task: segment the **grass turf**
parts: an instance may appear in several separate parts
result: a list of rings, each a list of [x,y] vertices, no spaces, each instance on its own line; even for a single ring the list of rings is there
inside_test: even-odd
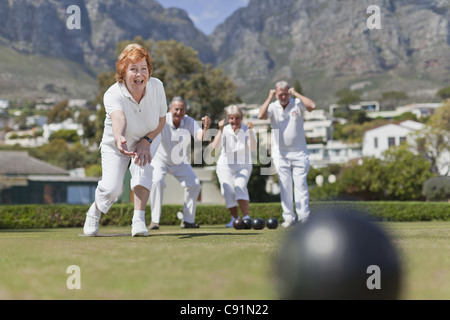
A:
[[[0,299],[76,299],[189,300],[268,300],[277,299],[273,274],[274,257],[286,232],[284,229],[255,231],[227,229],[222,226],[204,226],[196,230],[183,230],[178,227],[162,226],[160,230],[152,232],[149,238],[115,237],[104,237],[92,238],[80,237],[81,229],[7,230],[0,231]],[[405,284],[402,299],[450,299],[450,222],[420,222],[414,223],[383,223],[391,235],[400,252],[404,267]],[[81,272],[81,290],[69,290],[65,284],[70,275],[65,272],[70,265],[79,265]],[[122,234],[131,232],[130,228],[112,227],[100,227],[100,234]]]

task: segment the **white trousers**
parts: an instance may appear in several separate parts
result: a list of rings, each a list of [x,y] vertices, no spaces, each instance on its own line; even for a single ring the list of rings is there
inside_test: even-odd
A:
[[[283,211],[283,217],[285,220],[289,217],[294,218],[296,213],[299,220],[305,219],[310,216],[309,199],[309,194],[307,182],[307,177],[310,167],[309,159],[307,156],[289,155],[273,156],[273,162],[279,178],[280,193],[281,203]],[[295,200],[295,213],[294,211],[294,199]]]
[[[151,191],[152,183],[153,167],[150,163],[144,167],[139,166],[134,163],[131,158],[123,155],[114,147],[107,145],[103,145],[101,149],[102,173],[102,178],[99,182],[95,194],[95,202],[99,210],[106,214],[121,195],[123,191],[124,176],[128,167],[132,177],[130,185],[132,191],[138,186],[141,186]],[[157,137],[152,144],[151,149],[152,157],[156,152],[160,143],[160,136]]]
[[[238,206],[238,200],[250,200],[248,191],[247,186],[252,170],[252,164],[232,164],[228,165],[218,163],[216,171],[220,184],[221,188],[221,192],[225,199],[227,209],[232,208]]]
[[[164,191],[166,185],[164,180],[167,173],[172,174],[180,183],[184,190],[183,221],[189,223],[195,223],[197,199],[198,199],[201,189],[201,185],[199,180],[193,170],[190,164],[182,164],[170,166],[157,159],[153,159],[152,165],[154,169],[153,176],[153,184],[151,190],[150,197],[152,217],[152,222],[159,224],[161,215],[162,206]]]

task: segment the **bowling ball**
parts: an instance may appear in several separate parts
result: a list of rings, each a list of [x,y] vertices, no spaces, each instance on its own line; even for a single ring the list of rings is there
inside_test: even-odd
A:
[[[252,220],[252,228],[255,230],[261,230],[265,228],[265,220],[264,220],[260,218],[257,218]]]
[[[243,230],[245,227],[244,220],[239,218],[234,220],[233,225],[234,229],[239,230]]]
[[[351,211],[335,211],[316,212],[306,223],[297,225],[287,236],[282,244],[275,264],[277,289],[280,298],[290,300],[392,300],[400,298],[402,281],[400,256],[387,234],[380,226],[359,212]]]
[[[248,230],[252,229],[252,220],[250,219],[244,219],[244,223],[245,227],[244,229]]]
[[[277,219],[273,218],[271,218],[266,221],[266,225],[268,229],[273,229],[271,230],[277,229],[279,224]]]

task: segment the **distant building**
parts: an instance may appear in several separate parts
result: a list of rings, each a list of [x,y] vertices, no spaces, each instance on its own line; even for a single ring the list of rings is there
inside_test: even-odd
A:
[[[73,119],[70,118],[60,123],[56,123],[46,124],[43,127],[43,137],[48,141],[52,133],[56,132],[60,130],[73,130],[77,131],[77,134],[81,137],[83,136],[84,132],[82,125],[74,122]]]
[[[405,113],[409,112],[415,115],[417,119],[423,118],[424,117],[428,117],[434,114],[437,109],[443,105],[440,103],[423,103],[419,104],[411,104],[397,107],[394,111],[380,111],[366,114],[368,117],[373,119],[378,118],[391,119],[395,117],[399,116]]]
[[[426,125],[415,121],[408,120],[395,124],[393,123],[385,125],[366,131],[364,136],[362,153],[364,157],[369,157],[373,156],[381,159],[382,154],[391,147],[398,146],[403,143],[407,143],[410,145],[414,145],[415,141],[412,135],[415,132],[422,129]]]
[[[351,105],[347,107],[343,107],[336,104],[331,105],[329,108],[329,112],[332,117],[336,111],[339,110],[343,109],[347,110],[354,111],[362,110],[367,112],[368,113],[373,113],[378,112],[381,110],[379,101],[364,101],[357,104],[355,105]]]
[[[0,204],[75,204],[86,205],[91,204],[94,200],[95,191],[99,178],[74,177],[66,170],[49,164],[35,158],[29,156],[27,152],[17,151],[0,151]]]
[[[4,110],[8,109],[9,105],[9,101],[5,99],[0,99],[0,110]]]
[[[344,164],[352,160],[362,158],[361,144],[357,143],[353,144],[349,144],[338,141],[333,141],[329,140],[326,144],[309,144],[308,146],[309,156],[310,162],[312,166],[318,168],[322,167],[326,167],[331,164]]]
[[[87,104],[87,100],[83,99],[70,99],[72,100],[68,100],[68,107],[72,109],[79,108],[84,108]]]

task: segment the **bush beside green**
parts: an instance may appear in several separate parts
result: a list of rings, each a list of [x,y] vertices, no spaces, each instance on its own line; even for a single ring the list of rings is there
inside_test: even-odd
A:
[[[410,222],[415,221],[430,221],[435,220],[450,221],[450,204],[442,202],[312,202],[311,207],[312,214],[328,210],[356,210],[371,216],[380,221]],[[82,228],[88,206],[50,205],[9,205],[0,207],[0,229],[23,229],[46,228]],[[230,219],[229,211],[223,205],[197,205],[197,223],[213,225],[227,223]],[[117,226],[130,226],[134,207],[130,204],[118,204],[113,206],[107,215],[103,215],[100,222],[102,226],[112,225]],[[265,219],[272,218],[282,219],[282,211],[280,203],[252,203],[250,207],[251,218],[261,218]],[[182,205],[165,205],[162,210],[161,225],[176,225],[180,223],[175,213],[182,210]],[[150,223],[150,208],[147,206],[147,222]]]
[[[422,194],[429,201],[450,201],[450,176],[443,176],[441,177],[437,177],[426,180],[423,185]]]

